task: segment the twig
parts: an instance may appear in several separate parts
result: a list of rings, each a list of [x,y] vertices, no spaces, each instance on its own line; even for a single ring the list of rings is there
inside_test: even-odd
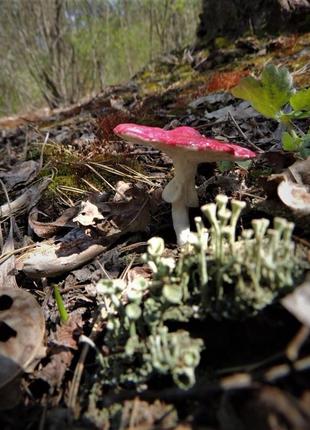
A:
[[[304,325],[300,329],[287,346],[286,351],[286,355],[290,361],[295,361],[297,358],[299,354],[301,348],[307,339],[310,333],[310,328]]]
[[[108,181],[95,169],[91,165],[87,164],[85,164],[86,166],[87,167],[94,173],[109,187],[116,193],[120,195],[121,197],[127,201],[129,199],[120,192]]]
[[[228,115],[237,129],[237,130],[241,135],[247,142],[249,145],[250,146],[258,152],[261,153],[265,152],[264,151],[253,143],[246,135],[242,130],[235,119],[231,113],[232,112],[228,112]]]
[[[81,380],[84,368],[84,364],[88,353],[90,348],[90,343],[84,343],[82,349],[78,362],[76,366],[70,388],[69,392],[68,401],[68,408],[71,409],[75,417],[79,416],[77,409],[77,398]],[[100,328],[101,314],[99,313],[95,316],[94,322],[89,338],[92,341],[94,341],[98,333]]]
[[[43,167],[44,157],[43,159],[44,155],[44,150],[49,138],[49,132],[47,132],[47,133],[42,146],[41,151],[39,163],[39,167],[41,171]]]

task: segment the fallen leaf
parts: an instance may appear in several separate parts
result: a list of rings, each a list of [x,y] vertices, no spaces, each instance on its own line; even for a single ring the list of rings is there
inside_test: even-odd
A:
[[[2,387],[14,379],[22,370],[27,372],[32,371],[37,362],[45,355],[45,348],[43,345],[45,330],[45,322],[41,308],[33,296],[29,293],[20,289],[0,288],[0,335],[1,339],[0,346],[0,387]]]
[[[97,121],[98,128],[97,133],[99,139],[103,140],[110,143],[110,138],[115,138],[115,133],[114,135],[113,130],[118,124],[126,122],[130,122],[130,118],[128,114],[126,114],[123,112],[118,110],[118,111],[103,116],[98,118]]]
[[[10,255],[11,252],[14,251],[13,228],[13,221],[11,220],[10,224],[10,228],[8,236],[2,250],[2,255],[8,254],[8,256],[0,265],[0,287],[13,288],[18,288],[14,272],[16,267],[15,260],[15,254]]]
[[[144,401],[141,401],[138,397],[131,401],[125,401],[122,410],[122,423],[124,423],[124,428],[151,430],[156,428],[156,423],[160,422],[160,428],[165,429],[176,428],[177,418],[177,412],[173,407],[158,400],[150,404]],[[186,428],[182,429],[186,430]]]
[[[310,156],[305,160],[296,162],[279,175],[271,175],[270,180],[280,181],[277,190],[278,195],[281,201],[287,206],[294,210],[301,215],[306,215],[310,214]]]
[[[17,259],[16,268],[24,273],[32,279],[39,279],[43,277],[54,277],[73,270],[90,261],[106,249],[106,247],[103,243],[103,239],[96,237],[94,238],[86,234],[83,230],[76,228],[71,231],[57,242],[53,241],[45,241],[40,243],[34,248],[26,252]]]
[[[50,360],[40,371],[36,373],[36,379],[41,379],[47,382],[51,387],[55,388],[60,386],[63,380],[65,374],[72,362],[73,354],[69,349],[58,348],[58,350],[53,352],[50,358]]]
[[[87,201],[82,203],[80,211],[74,220],[85,227],[95,227],[102,236],[107,238],[116,237],[131,232],[144,231],[150,222],[150,213],[149,196],[142,184],[135,185],[119,181],[113,201],[104,202],[100,201],[100,195],[94,195]]]
[[[38,182],[30,187],[25,191],[17,198],[13,201],[9,203],[3,204],[0,208],[0,220],[16,214],[21,214],[25,212],[32,207],[35,206],[40,199],[43,191],[44,191],[52,180],[49,178],[44,178],[42,181]]]
[[[211,109],[217,104],[223,106],[223,105],[227,105],[233,98],[233,97],[230,93],[226,92],[215,92],[217,93],[213,93],[206,96],[202,96],[194,100],[189,103],[188,107],[192,109],[198,109],[203,107]]]
[[[250,106],[248,102],[242,102],[235,106],[231,104],[217,110],[210,112],[206,112],[204,116],[208,119],[215,119],[221,121],[226,118],[227,118],[228,114],[232,115],[236,120],[245,120],[259,116],[259,114]]]
[[[61,216],[52,222],[42,222],[37,220],[38,215],[40,212],[37,208],[33,208],[29,214],[28,221],[29,225],[36,235],[39,237],[47,239],[55,235],[65,228],[72,228],[76,227],[73,221],[74,216],[76,215],[79,209],[76,207],[70,207],[63,212]]]
[[[81,203],[81,207],[78,214],[74,219],[73,217],[73,222],[76,222],[83,226],[93,226],[97,224],[104,219],[103,215],[100,212],[99,208],[93,203],[88,200]]]
[[[78,214],[74,219],[84,226],[85,230],[78,228],[73,229],[62,238],[56,241],[47,241],[40,243],[34,248],[26,252],[18,258],[16,267],[32,279],[38,279],[44,277],[55,277],[75,269],[90,261],[97,256],[122,235],[131,232],[144,231],[150,221],[149,196],[144,187],[130,184],[125,200],[108,202],[100,202],[100,195],[95,195],[90,199],[82,204]]]
[[[125,200],[131,197],[132,189],[133,188],[132,184],[124,181],[118,181],[115,186],[115,194],[113,198],[113,202],[118,202],[124,200]]]
[[[303,215],[310,214],[310,194],[307,188],[302,185],[295,184],[289,181],[285,180],[278,185],[278,195],[282,202],[287,206],[303,214]]]
[[[127,274],[127,278],[129,283],[134,281],[134,280],[138,278],[151,279],[152,275],[152,272],[148,265],[144,265],[142,266],[137,266],[130,269]]]
[[[0,171],[0,177],[5,183],[8,190],[12,190],[15,186],[23,184],[25,185],[32,181],[37,175],[40,169],[40,163],[32,160],[16,163],[9,171],[3,172]]]
[[[36,378],[39,378],[47,382],[52,388],[60,387],[65,374],[70,366],[73,358],[73,351],[78,349],[77,341],[82,331],[83,324],[81,312],[71,312],[69,320],[64,324],[58,325],[55,333],[52,334],[50,339],[52,344],[50,351],[49,358],[50,359],[48,363],[36,373]]]
[[[71,311],[70,316],[67,322],[62,324],[57,327],[56,333],[51,336],[51,340],[55,345],[62,346],[68,348],[74,349],[78,349],[78,344],[77,342],[79,337],[82,332],[83,322],[82,315],[79,308],[78,311],[72,312]]]
[[[308,273],[304,282],[299,286],[290,294],[286,296],[281,300],[281,304],[297,319],[303,324],[310,328],[310,274]]]
[[[222,72],[214,73],[210,80],[209,84],[208,85],[208,91],[210,92],[222,90],[228,90],[233,87],[237,85],[240,81],[243,78],[249,75],[251,73],[247,70],[243,70],[245,71],[234,71]]]

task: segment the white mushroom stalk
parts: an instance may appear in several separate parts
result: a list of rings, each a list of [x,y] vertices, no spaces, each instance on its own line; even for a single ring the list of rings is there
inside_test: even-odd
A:
[[[190,226],[188,208],[191,207],[198,207],[199,203],[195,185],[195,178],[197,167],[196,163],[192,163],[185,157],[173,157],[172,150],[168,155],[172,158],[175,168],[174,173],[174,177],[167,185],[163,191],[162,196],[164,200],[172,205],[172,216],[173,224],[176,235],[178,245],[183,245],[189,241],[190,233]]]
[[[167,185],[164,190],[162,196],[164,200],[172,205],[172,218],[178,245],[182,245],[188,242],[190,238],[190,226],[188,210],[189,207],[197,207],[199,202],[195,187],[195,177],[198,164],[204,162],[211,162],[225,160],[231,161],[248,159],[257,156],[254,152],[236,145],[222,142],[215,139],[205,137],[196,130],[190,127],[179,127],[173,130],[166,130],[155,127],[150,127],[134,124],[120,124],[114,130],[115,134],[130,142],[152,146],[165,152],[172,158],[175,169],[175,176]]]

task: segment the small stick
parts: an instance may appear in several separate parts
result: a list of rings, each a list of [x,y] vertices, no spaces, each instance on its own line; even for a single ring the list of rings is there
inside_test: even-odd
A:
[[[242,130],[235,119],[231,113],[232,112],[228,112],[228,115],[237,129],[238,131],[241,135],[247,142],[250,146],[260,153],[263,153],[264,151],[254,144],[246,135]]]
[[[68,401],[68,408],[73,411],[74,416],[78,417],[78,414],[76,406],[78,393],[83,372],[84,368],[84,364],[88,353],[90,348],[90,344],[85,342],[83,345],[81,353],[77,364],[74,373],[72,381],[69,392]],[[94,322],[89,338],[93,342],[100,330],[99,323],[102,317],[99,312],[95,318]]]
[[[304,325],[303,325],[287,346],[286,351],[286,355],[290,361],[295,361],[298,357],[301,348],[307,339],[310,333],[310,328]]]

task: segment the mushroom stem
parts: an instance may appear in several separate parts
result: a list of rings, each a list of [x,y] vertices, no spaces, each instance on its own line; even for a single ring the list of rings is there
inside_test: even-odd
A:
[[[193,162],[186,157],[182,156],[172,156],[175,154],[169,154],[173,160],[174,168],[174,177],[167,185],[163,191],[162,197],[166,202],[171,203],[175,202],[181,198],[188,207],[198,207],[199,203],[197,193],[195,187],[195,177],[197,169],[197,162]]]
[[[183,245],[189,241],[190,232],[190,228],[188,208],[183,199],[180,199],[172,203],[172,216],[173,224],[176,235],[178,245]]]
[[[187,157],[177,157],[170,153],[170,155],[173,160],[175,168],[175,176],[167,185],[164,190],[162,196],[164,200],[172,204],[172,216],[173,224],[176,234],[178,245],[182,245],[189,241],[190,229],[188,210],[188,207],[198,207],[198,198],[195,187],[195,176],[197,168],[197,163],[189,161]]]

